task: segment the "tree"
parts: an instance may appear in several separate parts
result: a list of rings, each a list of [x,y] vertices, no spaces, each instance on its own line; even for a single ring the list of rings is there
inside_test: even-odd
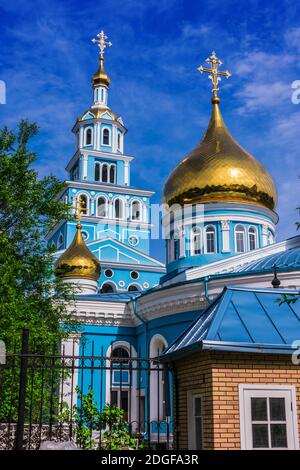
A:
[[[19,347],[22,328],[27,325],[30,329],[30,345],[33,352],[47,352],[54,342],[59,343],[71,330],[77,330],[76,324],[66,310],[66,301],[70,302],[73,294],[71,286],[66,286],[59,278],[55,277],[53,268],[54,250],[47,245],[45,238],[47,231],[61,219],[68,218],[69,206],[60,197],[66,185],[53,176],[48,176],[40,179],[37,171],[32,167],[38,156],[28,148],[29,142],[38,132],[37,126],[23,120],[16,131],[11,131],[5,126],[0,132],[0,339],[5,341],[7,350],[11,350],[15,345]],[[68,326],[61,328],[61,322]]]

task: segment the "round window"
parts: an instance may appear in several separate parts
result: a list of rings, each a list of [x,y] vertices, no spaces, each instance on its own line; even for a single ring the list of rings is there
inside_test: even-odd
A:
[[[82,231],[81,234],[82,232],[82,237],[85,242],[89,237],[89,235],[87,231]]]
[[[105,274],[106,277],[109,278],[113,277],[113,271],[110,269],[106,269],[104,274]]]
[[[136,271],[132,271],[130,274],[131,278],[135,280],[139,278],[139,273]]]
[[[129,242],[131,246],[135,246],[138,245],[139,241],[138,237],[134,236],[130,236],[129,238]]]

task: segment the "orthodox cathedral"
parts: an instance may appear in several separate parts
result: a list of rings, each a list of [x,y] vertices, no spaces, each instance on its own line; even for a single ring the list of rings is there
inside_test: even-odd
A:
[[[80,290],[76,295],[76,316],[82,326],[75,353],[80,354],[84,343],[85,354],[91,353],[92,349],[109,357],[117,350],[117,355],[154,358],[160,355],[166,358],[184,348],[195,338],[203,343],[218,309],[211,308],[224,294],[224,288],[233,293],[233,300],[223,307],[228,312],[211,338],[210,349],[230,348],[229,344],[247,344],[256,351],[260,344],[268,343],[286,345],[296,338],[287,337],[279,328],[287,328],[289,321],[277,328],[272,338],[267,337],[274,325],[274,320],[264,299],[276,291],[276,295],[295,293],[300,287],[300,236],[276,243],[276,226],[279,217],[276,212],[277,194],[273,179],[260,162],[238,144],[228,130],[221,114],[218,83],[221,77],[228,78],[230,72],[219,70],[222,63],[213,52],[207,60],[207,67],[199,67],[200,73],[208,73],[213,85],[211,116],[200,143],[174,168],[163,187],[163,203],[167,208],[163,216],[162,224],[166,232],[166,266],[150,256],[151,214],[150,210],[152,191],[131,187],[130,180],[132,157],[125,153],[126,128],[122,118],[110,109],[108,102],[110,80],[104,66],[104,50],[111,45],[102,31],[94,41],[100,47],[99,66],[92,79],[92,104],[77,120],[72,130],[76,138],[76,151],[67,166],[68,177],[63,198],[72,205],[78,220],[63,220],[48,233],[48,243],[57,247],[56,269],[65,281],[77,285]],[[121,392],[116,388],[114,399],[121,408],[131,406],[133,421],[139,407],[136,389],[146,388],[146,383],[140,385],[136,382],[124,383]],[[150,420],[160,420],[163,413],[163,402],[147,407],[143,402],[144,414],[148,411]],[[258,307],[264,316],[252,327],[246,322]],[[115,385],[108,375],[102,402],[110,401],[109,393]],[[201,335],[196,335],[195,326],[198,318],[204,318],[200,328]],[[160,386],[150,378],[150,392]],[[197,449],[203,444],[182,444]],[[300,333],[300,326],[289,329]],[[143,395],[139,389],[139,401]]]

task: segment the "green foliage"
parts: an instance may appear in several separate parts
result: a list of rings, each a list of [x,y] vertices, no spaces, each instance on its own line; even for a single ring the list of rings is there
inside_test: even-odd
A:
[[[125,418],[123,410],[113,405],[107,404],[104,406],[102,411],[99,411],[97,405],[94,400],[94,390],[89,390],[87,394],[83,395],[78,387],[77,389],[78,396],[80,399],[80,406],[74,405],[71,411],[68,405],[64,402],[64,409],[59,418],[60,423],[66,423],[71,424],[75,431],[76,439],[82,448],[86,450],[93,450],[99,448],[100,444],[100,438],[95,436],[95,431],[98,435],[101,431],[101,449],[112,450],[118,450],[126,448],[131,448],[135,449],[137,440],[129,434],[128,424]]]
[[[71,287],[64,284],[53,275],[53,249],[48,247],[45,238],[47,231],[60,220],[68,218],[69,207],[60,197],[66,186],[54,176],[39,177],[33,166],[38,156],[27,148],[30,141],[38,132],[37,125],[22,121],[15,133],[5,128],[0,131],[0,296],[0,339],[6,342],[7,351],[12,351],[15,342],[18,351],[20,347],[22,328],[27,325],[30,329],[30,351],[42,353],[48,351],[54,342],[59,343],[71,330],[76,330],[76,324],[66,312],[65,299],[71,301],[73,292]],[[63,329],[59,325],[63,321],[69,326]]]

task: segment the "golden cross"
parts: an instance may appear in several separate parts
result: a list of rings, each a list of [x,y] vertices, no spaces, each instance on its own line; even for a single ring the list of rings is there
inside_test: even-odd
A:
[[[213,51],[210,57],[206,59],[206,63],[210,64],[212,68],[208,68],[201,66],[197,69],[201,73],[205,72],[209,74],[208,77],[212,82],[213,86],[212,91],[213,95],[213,99],[217,99],[218,102],[219,100],[217,93],[219,90],[218,86],[218,82],[221,80],[221,76],[226,76],[224,77],[229,78],[231,76],[230,72],[227,70],[223,72],[218,70],[218,66],[222,65],[222,61],[221,60],[217,58],[216,53]]]
[[[77,224],[80,228],[81,224],[81,215],[83,212],[84,207],[84,203],[82,197],[80,196],[77,201]]]
[[[104,56],[104,51],[107,46],[112,46],[112,44],[110,41],[106,41],[107,37],[102,30],[97,36],[98,39],[93,38],[92,41],[95,44],[97,44],[100,50],[100,57],[103,58]]]

